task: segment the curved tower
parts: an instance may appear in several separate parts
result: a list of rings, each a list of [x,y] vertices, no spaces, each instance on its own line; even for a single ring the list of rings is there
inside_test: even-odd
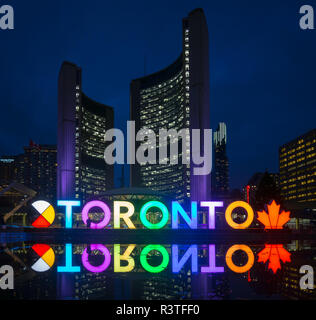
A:
[[[81,69],[74,64],[68,62],[64,62],[61,67],[59,75],[58,86],[58,134],[57,157],[57,195],[58,199],[78,199],[84,202],[95,195],[102,193],[109,189],[113,188],[113,167],[106,164],[103,156],[106,145],[104,141],[104,135],[106,131],[114,126],[114,117],[113,108],[94,101],[86,96],[82,91],[81,80]]]
[[[209,63],[209,50],[208,31],[205,17],[202,9],[196,9],[183,19],[182,28],[182,37],[183,43],[182,52],[179,58],[169,66],[158,72],[132,81],[130,87],[130,95],[131,103],[130,110],[131,120],[135,121],[135,131],[145,128],[154,130],[157,136],[159,128],[180,130],[184,128],[195,129],[210,129]],[[193,164],[182,164],[182,151],[179,147],[178,164],[161,164],[131,165],[131,185],[137,187],[146,187],[160,192],[164,192],[179,200],[204,200],[209,198],[210,192],[210,175],[198,176],[193,175]],[[204,142],[202,133],[201,146],[202,155]]]

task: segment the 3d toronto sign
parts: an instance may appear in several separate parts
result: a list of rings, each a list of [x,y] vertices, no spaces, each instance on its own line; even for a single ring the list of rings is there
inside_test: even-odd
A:
[[[82,265],[88,272],[99,273],[108,270],[115,272],[130,272],[137,270],[135,261],[138,255],[140,267],[151,273],[160,273],[170,265],[172,272],[177,273],[187,265],[192,273],[219,273],[224,272],[224,266],[216,265],[216,244],[182,246],[175,244],[168,247],[158,244],[150,244],[145,246],[113,244],[110,248],[103,244],[90,244],[80,253]],[[81,212],[82,221],[86,224],[89,216],[96,210],[102,213],[102,218],[89,224],[91,229],[98,229],[109,228],[120,229],[124,226],[130,229],[136,229],[135,219],[137,215],[143,227],[149,229],[161,229],[169,226],[172,230],[181,228],[180,220],[185,223],[186,228],[193,229],[198,229],[198,213],[203,207],[208,214],[208,229],[216,229],[215,220],[216,209],[223,207],[223,202],[217,201],[191,201],[188,213],[178,201],[172,201],[169,209],[163,202],[155,200],[144,202],[137,213],[134,204],[129,201],[113,201],[110,207],[106,202],[98,200],[89,201],[81,208],[80,200],[58,200],[57,205],[62,208],[65,214],[65,228],[70,230],[73,226],[72,218],[74,212]],[[225,255],[226,266],[235,273],[244,273],[250,270],[255,262],[255,254],[247,244],[236,244],[229,247]],[[255,219],[254,209],[245,201],[235,201],[228,205],[225,211],[225,220],[232,229],[247,229]],[[285,263],[291,261],[289,252],[280,244],[267,244],[258,254],[257,263],[268,263],[268,268],[275,274],[281,267],[281,261]],[[258,211],[257,220],[263,224],[266,229],[281,229],[289,221],[290,212],[280,211],[280,205],[272,200],[265,210]],[[36,244],[31,247],[37,258],[31,268],[37,272],[44,272],[50,270],[55,262],[55,255],[53,249],[47,244]],[[39,228],[48,227],[53,224],[55,217],[55,210],[51,204],[41,199],[32,203],[33,208],[38,212],[39,216],[33,223],[34,227]],[[72,243],[66,243],[64,253],[65,257],[64,264],[57,266],[57,272],[80,272],[82,267],[73,261],[73,247]],[[241,223],[234,222],[232,215],[236,208],[242,208],[247,214],[245,221]],[[233,255],[238,251],[243,251],[248,259],[243,265],[236,264],[233,259]],[[159,213],[159,221],[153,222],[148,220],[147,213],[152,210]],[[153,256],[153,252],[160,257],[160,264],[152,264],[148,258]],[[200,260],[199,250],[206,252],[208,257],[207,262]],[[93,260],[97,256],[102,258],[97,263]]]
[[[185,225],[191,229],[198,229],[198,211],[202,209],[206,209],[208,213],[208,229],[216,229],[215,220],[216,208],[223,208],[223,202],[219,201],[191,201],[190,212],[189,214],[178,201],[172,201],[170,211],[164,203],[160,201],[152,200],[143,204],[137,214],[142,225],[148,229],[161,229],[169,225],[173,229],[180,229],[180,219],[185,222]],[[81,210],[82,221],[87,225],[89,214],[96,208],[103,213],[103,218],[99,221],[92,221],[89,225],[91,229],[102,229],[107,227],[112,227],[115,229],[120,229],[124,226],[130,229],[137,229],[133,221],[136,215],[134,203],[127,201],[113,201],[112,207],[112,211],[106,202],[98,200],[94,200],[86,203]],[[227,224],[234,229],[247,229],[252,223],[255,218],[254,210],[249,203],[242,201],[235,201],[228,205],[225,211],[225,219]],[[258,211],[258,221],[262,223],[266,229],[282,229],[285,224],[290,220],[290,212],[286,211],[280,211],[280,206],[273,200],[267,206],[267,210]],[[46,201],[40,200],[31,204],[39,214],[39,217],[34,221],[32,225],[37,228],[49,227],[54,222],[55,216],[55,210],[51,204]],[[65,228],[70,229],[74,226],[72,220],[74,210],[81,206],[81,201],[77,200],[58,200],[57,205],[64,208],[65,216]],[[234,221],[232,217],[233,211],[238,208],[242,208],[247,214],[245,221],[238,223]],[[160,220],[155,222],[149,221],[147,213],[152,210],[159,213]],[[113,225],[109,226],[112,217]]]

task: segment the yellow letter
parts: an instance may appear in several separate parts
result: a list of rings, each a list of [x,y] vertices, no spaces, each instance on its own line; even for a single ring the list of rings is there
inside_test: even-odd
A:
[[[120,227],[120,219],[122,218],[130,230],[131,229],[135,229],[135,225],[134,225],[129,217],[133,215],[135,210],[133,204],[127,201],[114,201],[114,227],[115,229],[119,229]],[[129,210],[125,213],[121,213],[120,211],[121,207],[125,207]]]
[[[135,261],[134,260],[130,255],[135,247],[137,245],[133,244],[128,246],[123,255],[120,254],[120,244],[114,244],[114,272],[129,272],[133,270],[135,265]],[[121,260],[123,260],[127,261],[127,265],[125,266],[121,266]]]

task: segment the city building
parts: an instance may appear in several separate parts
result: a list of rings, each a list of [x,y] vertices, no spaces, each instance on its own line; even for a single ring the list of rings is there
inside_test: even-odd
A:
[[[315,259],[312,258],[315,257],[315,249],[310,247],[309,249],[307,245],[302,245],[298,251],[291,252],[291,264],[284,264],[283,269],[282,276],[278,284],[281,296],[285,299],[290,300],[316,300],[315,284],[313,289],[301,289],[300,284],[300,280],[303,275],[300,270],[303,265],[310,265],[315,271]]]
[[[61,67],[58,82],[58,134],[57,157],[58,166],[57,171],[57,193],[58,199],[78,199],[84,202],[90,198],[103,192],[113,187],[114,173],[114,167],[106,164],[104,158],[104,151],[107,144],[103,141],[106,130],[114,127],[114,115],[113,108],[96,102],[89,98],[82,92],[81,69],[74,64],[68,62],[64,62]]]
[[[220,122],[217,129],[214,133],[213,141],[214,149],[214,166],[212,172],[212,194],[217,196],[221,196],[228,195],[229,189],[229,164],[226,151],[227,137],[226,123]]]
[[[17,156],[15,161],[16,171],[16,175],[15,180],[20,183],[36,191],[38,196],[49,201],[52,201],[56,199],[56,182],[57,160],[56,151],[57,153],[56,145],[36,145],[31,141],[29,146],[24,146],[24,153]]]
[[[29,146],[24,146],[24,153],[12,156],[2,156],[0,159],[0,186],[4,188],[15,182],[22,184],[36,191],[38,196],[42,197],[43,199],[52,200],[56,199],[56,189],[57,153],[56,145],[38,145],[30,141]]]
[[[291,201],[303,203],[308,207],[310,207],[311,203],[316,201],[316,128],[306,133],[281,146],[279,149],[279,159],[280,181],[281,195],[285,201]]]
[[[210,129],[209,58],[209,41],[207,23],[202,9],[195,9],[182,21],[182,52],[175,62],[160,71],[132,81],[130,87],[130,117],[135,123],[136,132],[144,128],[153,130],[159,139],[159,128],[180,130],[185,128],[192,129]],[[189,156],[184,153],[182,144],[189,143],[180,137],[177,164],[170,164],[170,156],[167,154],[167,164],[140,164],[131,165],[131,186],[149,188],[156,191],[165,193],[180,201],[189,200],[207,199],[210,191],[210,175],[193,175],[192,157],[186,165],[181,158]],[[201,144],[201,154],[205,153],[203,148],[204,142],[202,133]]]
[[[55,145],[38,145],[30,141],[30,145],[24,147],[24,153],[12,156],[2,156],[0,159],[0,219],[3,223],[8,224],[21,225],[25,226],[29,224],[30,215],[28,211],[25,207],[28,201],[36,196],[41,199],[53,202],[56,200],[56,191],[57,151]]]
[[[8,185],[13,181],[16,179],[16,156],[1,156],[0,159],[0,186],[4,185]]]

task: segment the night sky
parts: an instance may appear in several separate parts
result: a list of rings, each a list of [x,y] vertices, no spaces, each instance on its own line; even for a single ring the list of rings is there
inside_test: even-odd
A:
[[[166,0],[158,1],[101,1],[59,0],[49,1],[21,0],[17,1],[7,0],[0,3],[12,5],[15,11],[15,30],[6,31],[0,30],[0,155],[22,153],[24,145],[28,145],[30,139],[42,144],[55,144],[57,133],[57,79],[60,66],[65,59],[83,68],[83,91],[94,100],[115,107],[115,127],[125,128],[129,115],[129,85],[131,80],[144,75],[144,57],[146,57],[146,74],[158,71],[173,62],[181,52],[182,18],[195,8],[200,7],[204,9],[208,24],[210,41],[211,125],[215,130],[219,121],[226,121],[228,132],[228,153],[232,188],[243,186],[255,172],[267,170],[274,172],[278,171],[278,147],[297,136],[315,128],[316,100],[316,29],[304,31],[299,28],[299,7],[304,4],[316,5],[315,1],[274,0],[258,1],[205,1]]]

